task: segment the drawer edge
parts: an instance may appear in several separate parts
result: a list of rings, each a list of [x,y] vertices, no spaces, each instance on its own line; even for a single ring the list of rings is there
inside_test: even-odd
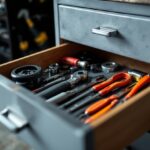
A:
[[[144,133],[150,129],[150,109],[149,111],[150,102],[149,97],[150,99],[150,87],[147,88],[147,89],[133,97],[131,100],[117,107],[107,114],[102,118],[94,122],[93,122],[92,126],[94,129],[94,137],[95,141],[94,146],[95,144],[95,150],[101,149],[105,150],[116,149],[120,149],[129,144]],[[108,143],[109,140],[109,145]]]

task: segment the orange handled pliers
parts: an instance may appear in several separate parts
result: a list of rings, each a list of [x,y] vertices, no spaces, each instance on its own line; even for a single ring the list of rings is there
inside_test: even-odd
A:
[[[130,86],[124,90],[119,92],[120,93],[111,96],[105,99],[103,99],[97,102],[90,106],[85,110],[85,114],[90,115],[94,114],[93,116],[90,117],[83,122],[87,123],[91,123],[92,122],[103,115],[111,109],[118,103],[118,99],[123,96],[127,93],[129,93],[125,96],[124,100],[127,100],[136,94],[141,88],[150,83],[150,76],[148,75],[146,75],[140,79],[134,86],[131,90],[131,86]],[[95,115],[94,113],[95,113],[96,113]]]
[[[73,112],[83,107],[84,106],[85,106],[94,102],[95,102],[95,100],[99,99],[103,96],[104,96],[110,92],[116,89],[117,88],[118,88],[128,85],[132,80],[131,74],[130,76],[129,74],[124,72],[119,72],[121,73],[118,73],[113,76],[107,80],[101,83],[96,85],[89,89],[86,93],[95,92],[97,93],[92,96],[90,96],[85,99],[84,100],[84,101],[79,102],[72,106],[69,110],[69,112]]]
[[[88,115],[94,115],[90,117],[83,122],[87,123],[91,123],[92,122],[103,115],[115,106],[118,102],[121,97],[128,93],[131,89],[131,87],[135,84],[131,84],[131,85],[117,93],[118,94],[114,94],[106,98],[102,99],[91,105],[85,110],[85,114]]]

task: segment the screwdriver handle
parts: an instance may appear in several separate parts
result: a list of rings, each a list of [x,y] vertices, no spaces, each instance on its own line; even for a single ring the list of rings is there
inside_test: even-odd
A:
[[[106,106],[110,103],[115,99],[118,99],[117,95],[113,95],[111,96],[107,97],[109,98],[102,99],[97,102],[96,102],[90,106],[85,110],[85,114],[90,115],[94,114],[95,113]]]
[[[128,83],[130,80],[131,82],[131,76],[127,73],[123,72],[119,72],[121,73],[118,73],[113,76],[107,80],[103,82],[92,87],[94,91],[98,92],[100,90],[104,88],[114,82],[119,80],[126,79],[124,80],[120,82],[119,81],[119,85],[123,86],[126,85],[126,81]],[[118,86],[118,82],[117,84],[114,84],[114,87]]]
[[[54,96],[47,100],[46,101],[46,102],[55,104],[59,104],[59,103],[63,102],[73,94],[73,92],[71,91],[65,91],[67,92],[63,92]]]
[[[91,123],[99,118],[105,114],[110,110],[118,103],[118,99],[113,100],[108,106],[107,106],[103,109],[98,112],[94,115],[85,120],[84,123],[87,124]]]
[[[79,59],[72,57],[65,57],[61,60],[66,64],[70,64],[68,65],[76,66],[78,61],[79,61]]]
[[[131,84],[132,79],[131,75],[130,75],[127,73],[121,73],[117,74],[117,78],[115,75],[115,78],[113,78],[114,81],[119,80],[121,80],[111,84],[98,92],[101,96],[103,96],[107,94],[113,90],[117,88],[118,88],[128,85],[130,82]]]
[[[146,76],[142,77],[132,89],[125,97],[125,100],[127,100],[136,94],[141,88],[145,86],[145,85],[150,83],[150,76],[148,75],[144,75]]]
[[[57,84],[51,87],[50,87],[43,91],[37,94],[37,95],[42,97],[46,99],[47,99],[62,92],[64,92],[71,88],[71,86],[70,82],[66,81],[64,81],[62,82]]]

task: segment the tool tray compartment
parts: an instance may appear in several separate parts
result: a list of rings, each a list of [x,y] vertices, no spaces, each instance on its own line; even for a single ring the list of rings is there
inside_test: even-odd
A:
[[[125,103],[115,108],[102,117],[87,126],[66,112],[60,109],[56,106],[52,104],[48,104],[44,102],[42,98],[38,97],[28,90],[19,86],[2,76],[0,76],[0,93],[1,97],[0,106],[0,111],[6,108],[13,112],[19,115],[22,119],[27,121],[28,125],[24,128],[19,131],[15,132],[15,133],[36,149],[39,150],[43,149],[47,150],[51,149],[56,150],[62,149],[67,150],[89,150],[100,150],[98,149],[106,150],[115,149],[115,150],[123,148],[145,132],[149,130],[150,126],[150,122],[149,118],[150,112],[149,107],[150,103],[149,99],[150,95],[150,87],[145,89]],[[92,53],[100,58],[104,58],[107,60],[114,61],[122,65],[149,73],[150,71],[149,64],[145,63],[125,57],[88,47],[77,44],[69,43],[65,43],[60,46],[56,47],[16,60],[7,63],[0,66],[0,73],[10,79],[10,74],[11,70],[22,65],[35,64],[39,65],[43,68],[45,68],[50,64],[56,62],[65,56],[75,56],[81,52],[85,50]]]

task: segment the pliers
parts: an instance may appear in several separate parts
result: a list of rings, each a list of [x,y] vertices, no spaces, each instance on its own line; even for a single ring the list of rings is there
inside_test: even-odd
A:
[[[85,111],[85,114],[88,115],[94,115],[90,117],[83,122],[86,123],[90,123],[94,121],[99,118],[113,108],[118,102],[120,98],[126,94],[127,94],[124,99],[125,102],[127,100],[136,94],[141,88],[150,83],[150,76],[148,75],[146,75],[140,79],[134,86],[133,85],[133,84],[116,94],[114,94],[110,96],[107,98],[100,100],[87,108]],[[132,85],[133,87],[132,89]]]
[[[71,113],[83,107],[96,101],[102,97],[106,95],[110,92],[114,90],[127,85],[131,83],[132,79],[132,76],[127,73],[123,72],[119,72],[121,73],[118,73],[113,76],[107,80],[101,83],[96,85],[89,89],[86,93],[88,94],[94,92],[95,92],[97,93],[91,96],[89,96],[83,101],[82,101],[78,103],[77,103],[71,107],[68,111]]]

